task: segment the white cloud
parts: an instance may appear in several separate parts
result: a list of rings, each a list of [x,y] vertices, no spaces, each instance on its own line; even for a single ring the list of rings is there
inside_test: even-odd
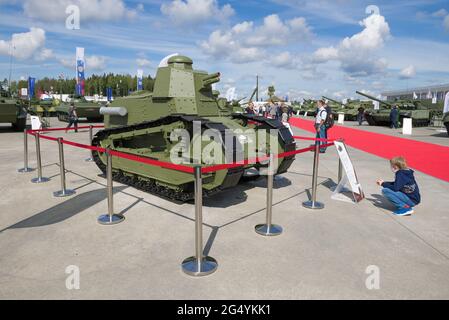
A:
[[[445,9],[441,9],[437,11],[432,14],[432,16],[441,18],[447,16],[448,14],[447,10]]]
[[[204,41],[200,44],[203,51],[207,54],[216,58],[228,58],[235,63],[243,63],[256,61],[262,59],[280,66],[285,65],[289,57],[285,52],[269,59],[266,49],[272,47],[279,47],[287,45],[291,43],[301,41],[310,37],[312,33],[304,18],[295,18],[291,20],[283,21],[276,15],[271,15],[264,18],[263,24],[259,26],[255,26],[253,21],[246,21],[235,25],[231,28],[225,31],[217,30],[211,33],[208,40]]]
[[[86,71],[102,71],[107,68],[106,67],[106,57],[102,56],[99,56],[94,55],[90,56],[85,56],[86,62]],[[59,59],[60,64],[69,69],[71,69],[75,70],[76,58],[74,57],[72,58],[63,58]]]
[[[40,20],[52,22],[63,21],[67,20],[66,8],[71,5],[75,5],[79,7],[80,10],[81,22],[86,21],[102,21],[119,20],[125,18],[129,18],[133,17],[137,14],[137,10],[129,9],[123,0],[25,0],[23,4],[23,9],[26,16]]]
[[[226,20],[235,13],[234,9],[228,4],[220,7],[217,0],[175,0],[170,3],[165,3],[161,5],[161,12],[165,15],[169,17],[171,21],[177,25],[186,25],[193,26],[198,23],[210,20],[217,20],[222,21]]]
[[[37,52],[35,56],[36,60],[40,61],[44,61],[54,57],[54,54],[52,50],[51,49],[43,48]]]
[[[449,31],[449,15],[447,15],[444,20],[443,24],[446,30]]]
[[[316,50],[312,57],[312,61],[316,63],[324,63],[330,61],[339,61],[343,70],[347,73],[353,76],[368,76],[374,74],[383,72],[387,66],[387,61],[384,59],[375,58],[375,53],[384,46],[385,42],[390,38],[390,29],[388,24],[383,16],[376,14],[372,14],[359,24],[365,28],[361,32],[356,34],[351,37],[347,37],[341,41],[338,47],[327,47]]]
[[[414,66],[412,65],[409,66],[401,70],[400,75],[399,74],[400,79],[408,79],[412,78],[416,76],[416,70]]]
[[[150,60],[149,60],[145,58],[138,58],[137,57],[136,62],[139,67],[147,67],[151,65],[151,64]]]
[[[86,56],[86,69],[88,70],[101,71],[105,69],[106,69],[106,58],[102,56],[98,56],[95,55],[91,56]]]
[[[46,51],[43,57],[49,53],[49,50],[44,48],[46,39],[45,31],[40,28],[36,28],[32,27],[29,32],[23,33],[17,33],[12,35],[11,40],[7,41],[4,40],[0,40],[0,55],[10,55],[12,50],[13,55],[16,59],[23,60],[29,59],[35,55],[40,50]]]

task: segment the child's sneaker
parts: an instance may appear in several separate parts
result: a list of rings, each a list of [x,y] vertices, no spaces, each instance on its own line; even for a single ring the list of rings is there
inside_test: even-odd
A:
[[[413,212],[414,214],[413,208],[409,207],[405,208],[402,208],[395,211],[394,214],[397,216],[410,216]]]

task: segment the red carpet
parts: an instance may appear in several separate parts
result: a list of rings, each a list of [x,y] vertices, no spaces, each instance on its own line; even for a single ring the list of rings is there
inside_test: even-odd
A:
[[[449,182],[449,147],[402,138],[339,126],[335,125],[329,132],[329,139],[343,138],[346,144],[357,149],[367,152],[386,159],[390,159],[396,156],[405,156],[410,167],[424,173],[443,180]],[[312,121],[296,118],[290,118],[290,124],[296,127],[310,132],[314,132],[313,123]]]

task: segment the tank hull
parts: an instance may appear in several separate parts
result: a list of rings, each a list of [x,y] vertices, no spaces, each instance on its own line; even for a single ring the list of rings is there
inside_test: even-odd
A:
[[[0,99],[0,123],[10,123],[15,131],[22,131],[25,129],[26,125],[27,114],[25,109],[22,103],[16,100],[8,99]]]
[[[193,122],[200,122],[202,131],[209,130],[217,130],[223,138],[226,130],[245,130],[253,127],[255,131],[262,130],[267,132],[271,129],[278,129],[279,131],[276,141],[279,145],[279,152],[295,151],[296,145],[288,129],[283,126],[279,121],[251,115],[235,114],[233,118],[223,117],[216,117],[204,118],[193,116],[181,115],[164,117],[154,121],[150,121],[137,124],[106,129],[99,132],[94,137],[91,145],[165,162],[172,162],[169,149],[175,147],[165,139],[174,129],[181,129],[192,130]],[[114,158],[113,165],[113,175],[115,180],[153,194],[176,201],[188,201],[194,198],[193,188],[194,178],[192,174],[138,163],[126,159]],[[204,196],[211,196],[225,189],[234,187],[245,180],[244,175],[245,171],[252,168],[260,170],[267,164],[257,163],[252,163],[239,167],[207,174],[203,176],[203,182]],[[238,153],[242,159],[248,159],[245,149],[238,143],[229,151],[221,139],[218,147],[223,149],[225,155],[232,154],[233,158],[226,161],[233,163]],[[276,172],[278,174],[286,172],[294,160],[294,155],[279,160]],[[104,154],[93,151],[92,155],[98,167],[105,173],[106,167],[106,159]],[[189,143],[193,149],[193,138]],[[208,147],[202,143],[202,150]],[[190,164],[194,159],[189,159]]]

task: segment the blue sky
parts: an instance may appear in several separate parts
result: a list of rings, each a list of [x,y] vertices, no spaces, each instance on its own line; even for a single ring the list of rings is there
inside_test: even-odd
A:
[[[209,0],[31,0],[0,0],[0,79],[9,78],[11,43],[15,46],[12,79],[31,76],[42,78],[46,76],[56,77],[61,73],[74,78],[75,47],[85,47],[87,59],[86,74],[109,72],[136,74],[138,68],[154,76],[159,61],[168,54],[178,53],[190,56],[194,61],[195,68],[212,72],[221,71],[223,81],[216,87],[224,94],[234,87],[239,97],[250,95],[255,83],[255,74],[261,75],[261,90],[270,85],[275,85],[279,95],[295,98],[329,96],[336,98],[356,97],[355,90],[363,90],[376,95],[386,90],[445,83],[449,83],[449,1],[435,0],[383,1],[345,0],[269,0],[265,1]],[[76,5],[80,11],[80,30],[66,29],[66,7]],[[374,11],[366,8],[375,5]]]

